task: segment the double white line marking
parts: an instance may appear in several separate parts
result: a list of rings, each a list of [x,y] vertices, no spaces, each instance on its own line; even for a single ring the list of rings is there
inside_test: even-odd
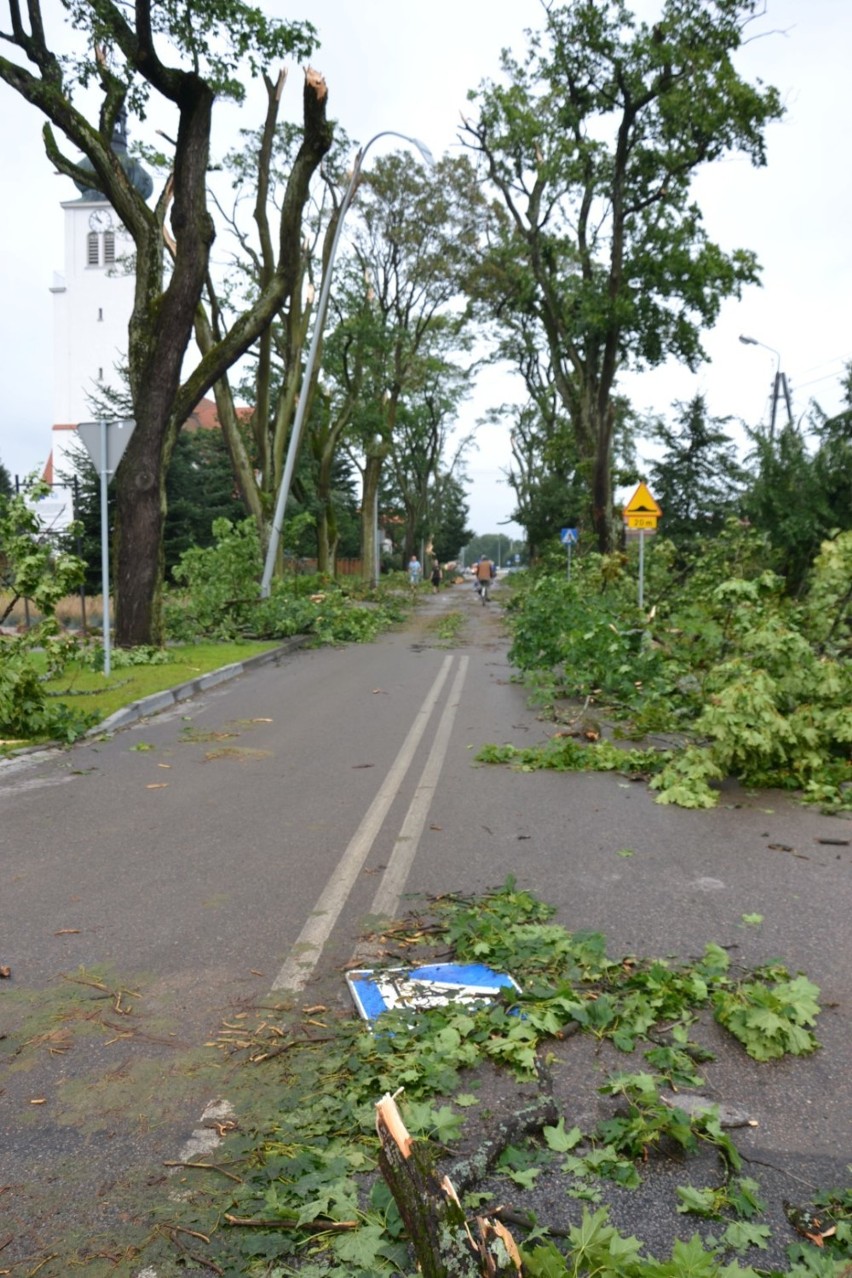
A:
[[[341,858],[272,986],[273,990],[299,991],[304,988],[314,969],[408,771],[449,674],[454,658],[448,655],[444,660],[438,674],[416,716],[403,744],[382,785]],[[413,862],[444,761],[470,658],[463,656],[460,661],[447,703],[441,716],[430,753],[372,905],[372,914],[389,916],[394,914]]]

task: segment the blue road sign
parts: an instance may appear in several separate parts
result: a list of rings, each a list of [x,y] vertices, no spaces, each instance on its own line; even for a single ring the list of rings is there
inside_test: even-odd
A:
[[[564,528],[560,530],[560,539],[563,544],[576,544],[578,541],[578,528]]]
[[[456,1003],[468,1004],[486,1002],[497,997],[503,987],[519,991],[519,987],[512,977],[481,964],[445,963],[412,968],[349,971],[346,978],[358,1012],[366,1020],[371,1021],[390,1009],[409,1009],[416,1010]]]

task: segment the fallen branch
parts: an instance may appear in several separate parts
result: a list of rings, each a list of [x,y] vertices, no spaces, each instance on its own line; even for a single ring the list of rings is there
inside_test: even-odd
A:
[[[359,1229],[359,1221],[334,1221],[316,1220],[304,1222],[299,1222],[295,1216],[291,1218],[240,1218],[225,1212],[224,1218],[225,1224],[241,1227],[263,1229],[276,1229],[301,1230],[309,1232],[344,1232]]]
[[[546,1097],[523,1108],[495,1127],[488,1138],[483,1141],[475,1153],[468,1158],[456,1162],[451,1166],[450,1175],[460,1192],[465,1192],[483,1179],[492,1171],[500,1156],[507,1147],[519,1143],[525,1137],[538,1133],[546,1126],[556,1126],[559,1116],[558,1108],[552,1097]]]
[[[228,1171],[220,1165],[208,1163],[183,1161],[177,1160],[168,1160],[162,1164],[167,1167],[176,1167],[196,1169],[211,1170],[216,1171],[239,1184],[243,1183],[242,1179],[238,1176]]]
[[[308,1046],[319,1045],[335,1041],[331,1035],[324,1037],[308,1037],[296,1039],[291,1039],[251,1059],[251,1064],[272,1059],[289,1051],[298,1046]]]

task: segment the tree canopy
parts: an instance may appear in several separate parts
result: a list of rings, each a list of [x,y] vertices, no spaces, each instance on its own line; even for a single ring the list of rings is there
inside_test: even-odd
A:
[[[205,353],[199,365],[183,379],[182,365],[208,272],[215,227],[209,208],[208,182],[213,104],[218,95],[241,99],[247,78],[263,73],[269,99],[277,105],[281,93],[264,72],[268,62],[285,56],[308,57],[316,34],[308,23],[283,23],[238,0],[211,0],[201,7],[136,0],[131,6],[109,0],[64,0],[63,14],[45,19],[39,0],[29,0],[25,19],[18,0],[8,0],[9,29],[0,33],[7,49],[19,58],[0,57],[0,78],[47,117],[43,138],[48,159],[84,191],[95,189],[107,198],[135,243],[135,297],[128,333],[127,368],[136,428],[117,473],[116,641],[126,645],[159,641],[161,632],[162,539],[165,510],[165,476],[178,431],[206,390],[252,345],[293,287],[297,277],[302,213],[310,179],[331,141],[324,81],[312,72],[305,77],[302,141],[291,170],[287,196],[281,211],[274,269],[237,324]],[[142,119],[152,94],[175,114],[170,173],[153,206],[112,142],[126,111]],[[98,89],[101,105],[96,126],[76,103],[82,88]],[[57,133],[86,157],[79,163],[60,148]]]
[[[658,365],[671,355],[694,368],[704,357],[700,331],[715,321],[721,302],[759,278],[755,254],[741,247],[726,251],[708,237],[691,185],[698,168],[737,153],[759,166],[765,163],[764,130],[783,113],[776,89],[744,80],[734,62],[757,7],[755,0],[665,0],[657,23],[640,22],[622,0],[574,0],[547,8],[544,30],[532,34],[524,57],[503,53],[503,81],[486,81],[473,96],[477,112],[465,124],[463,134],[497,196],[489,229],[489,243],[474,284],[481,307],[502,325],[532,324],[549,355],[553,384],[568,419],[590,495],[590,515],[601,550],[612,545],[612,448],[616,419],[615,389],[619,371]]]

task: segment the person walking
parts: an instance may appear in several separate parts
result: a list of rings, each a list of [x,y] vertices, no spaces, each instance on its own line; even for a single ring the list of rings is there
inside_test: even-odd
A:
[[[408,566],[408,572],[410,584],[413,588],[419,584],[422,573],[421,565],[415,554],[411,556]]]
[[[494,563],[483,554],[475,568],[475,574],[478,587],[483,603],[490,601],[490,587],[493,577],[497,575]]]
[[[435,592],[433,593],[438,594],[442,578],[441,566],[437,560],[433,560],[430,580]]]

